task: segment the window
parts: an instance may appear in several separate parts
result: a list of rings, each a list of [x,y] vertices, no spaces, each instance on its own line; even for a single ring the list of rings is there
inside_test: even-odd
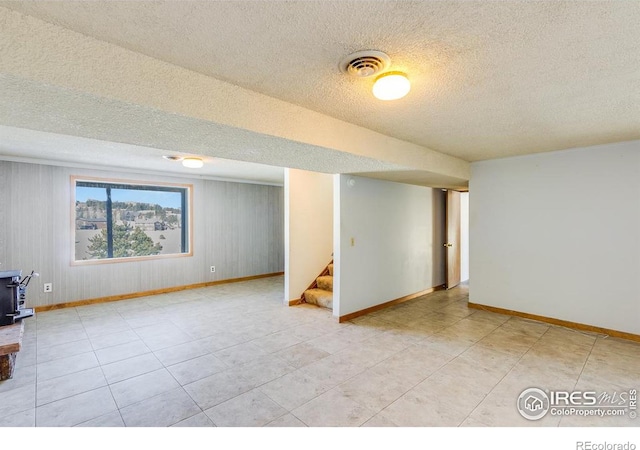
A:
[[[189,218],[188,211],[191,187],[186,185],[158,185],[116,182],[105,180],[73,179],[72,184],[75,194],[75,233],[74,246],[75,262],[123,259],[130,258],[150,258],[190,254],[189,235]]]

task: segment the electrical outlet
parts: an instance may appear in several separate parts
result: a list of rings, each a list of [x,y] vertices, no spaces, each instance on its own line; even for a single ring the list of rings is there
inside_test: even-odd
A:
[[[52,288],[52,283],[44,283],[44,293],[51,293],[53,289]]]
[[[216,269],[215,271],[215,266],[210,266],[210,271],[211,273],[215,273]]]

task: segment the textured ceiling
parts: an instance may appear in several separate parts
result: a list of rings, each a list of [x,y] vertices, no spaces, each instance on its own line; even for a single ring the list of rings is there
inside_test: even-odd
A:
[[[0,159],[7,160],[88,167],[103,169],[121,168],[130,171],[168,173],[177,176],[239,181],[243,180],[254,183],[284,185],[284,168],[253,163],[235,161],[221,158],[202,157],[205,164],[202,169],[191,169],[183,167],[181,163],[163,159],[162,155],[171,155],[187,157],[191,154],[171,151],[163,151],[153,148],[97,140],[4,126],[0,125]]]
[[[260,1],[156,1],[22,2],[0,1],[0,5],[120,46],[171,63],[416,144],[471,161],[640,138],[640,1],[552,1],[481,1]],[[408,97],[393,103],[378,102],[370,95],[371,80],[350,79],[337,70],[340,59],[353,51],[372,48],[387,52],[392,58],[392,69],[407,71],[414,85]]]
[[[186,174],[179,166],[167,164],[160,156],[169,154],[202,156],[206,161],[233,160],[235,177],[263,182],[271,182],[262,171],[273,172],[288,167],[327,173],[372,173],[406,171],[412,167],[383,160],[233,127],[176,114],[168,114],[160,110],[72,91],[0,74],[0,159],[26,159],[37,162],[67,163],[109,167],[133,168],[139,171],[141,167],[156,171],[166,171],[182,175]],[[419,185],[464,189],[468,179],[463,169],[460,177],[448,176],[423,170]],[[206,174],[215,175],[215,171],[209,172],[205,169]],[[432,165],[437,166],[437,160],[431,160]],[[345,141],[351,142],[351,138],[343,137]],[[232,176],[228,173],[217,177]],[[244,168],[242,162],[250,162]]]

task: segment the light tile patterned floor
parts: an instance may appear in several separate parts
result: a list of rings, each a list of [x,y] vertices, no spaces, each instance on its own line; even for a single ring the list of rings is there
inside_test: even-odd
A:
[[[547,417],[535,422],[524,420],[516,410],[516,399],[524,388],[619,391],[640,387],[640,344],[578,332],[535,322],[467,308],[467,287],[438,292],[339,325],[328,311],[309,305],[282,307],[283,278],[278,277],[110,303],[45,312],[27,320],[24,348],[18,355],[15,378],[0,383],[0,426],[182,427],[287,426],[639,426],[640,420],[626,417]]]

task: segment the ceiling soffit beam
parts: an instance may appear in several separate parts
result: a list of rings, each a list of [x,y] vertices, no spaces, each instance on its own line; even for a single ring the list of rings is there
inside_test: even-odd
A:
[[[470,176],[470,166],[468,162],[409,142],[397,139],[267,96],[131,51],[7,9],[0,7],[0,76],[0,83],[18,78],[98,98],[111,100],[197,120],[336,151],[387,163],[390,169],[424,170],[447,176],[468,180]],[[145,144],[117,138],[118,130],[114,129],[112,140],[140,145]],[[50,118],[51,123],[47,131],[56,132],[56,118]],[[89,138],[87,128],[78,127],[78,134]],[[15,127],[16,123],[2,123]],[[306,170],[319,170],[309,166]]]
[[[158,158],[168,151],[197,154],[221,158],[331,173],[400,170],[404,168],[390,163],[349,153],[298,142],[216,123],[161,111],[151,108],[96,96],[0,73],[0,126],[0,140],[4,142],[2,134],[9,127],[26,129],[112,142],[131,144],[146,148],[147,154],[156,154]],[[88,146],[81,156],[97,164],[103,164],[110,159],[102,154],[103,146],[92,147]],[[47,148],[42,148],[42,157],[47,159]],[[12,154],[10,148],[3,150],[3,154]],[[65,155],[56,154],[57,159]]]

